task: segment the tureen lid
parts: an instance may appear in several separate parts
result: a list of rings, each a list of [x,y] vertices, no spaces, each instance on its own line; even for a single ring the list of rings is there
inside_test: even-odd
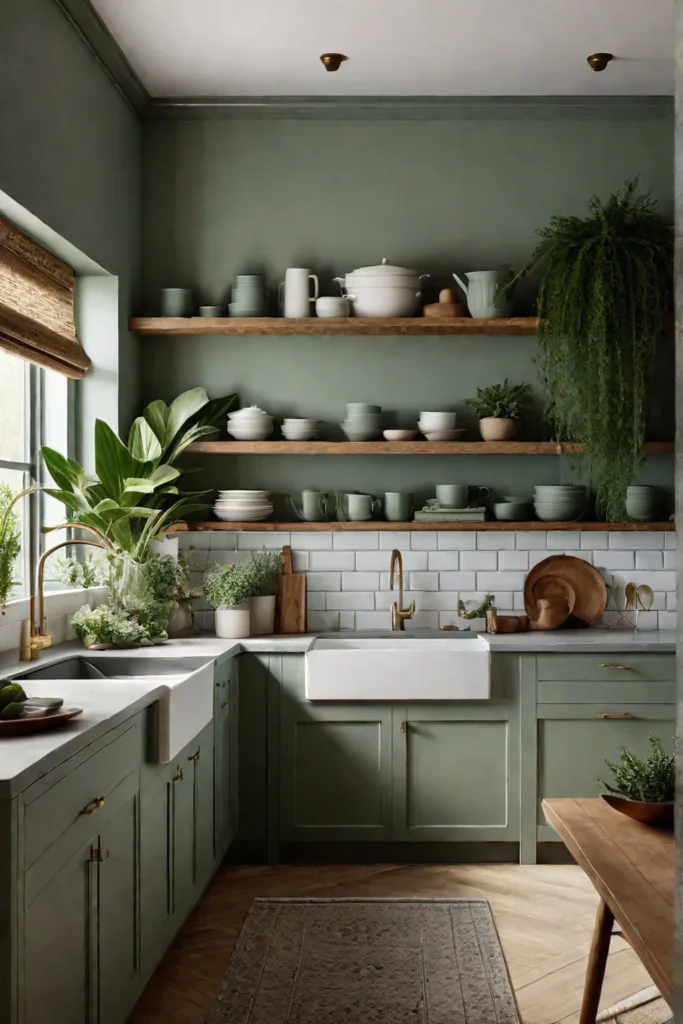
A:
[[[392,265],[385,257],[380,265],[371,266],[359,268],[351,272],[348,276],[379,276],[390,277],[401,276],[418,277],[417,272],[411,269]]]

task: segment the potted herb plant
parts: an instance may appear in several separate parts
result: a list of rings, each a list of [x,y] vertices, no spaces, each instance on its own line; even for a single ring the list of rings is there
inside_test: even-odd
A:
[[[15,507],[22,497],[32,492],[35,488],[31,487],[15,494],[7,484],[0,484],[0,609],[4,615],[5,606],[15,585],[14,574],[15,562],[21,551],[21,534],[19,520]]]
[[[666,753],[659,738],[650,737],[651,752],[642,760],[626,747],[622,747],[618,763],[605,760],[613,775],[613,783],[602,783],[607,792],[602,794],[602,798],[618,811],[645,824],[660,825],[672,824],[673,820],[675,793],[675,755]]]
[[[204,595],[215,610],[215,628],[217,636],[226,639],[238,639],[250,636],[250,607],[249,602],[252,595],[252,585],[247,562],[217,564],[206,571],[204,578]]]
[[[674,238],[672,222],[660,216],[649,194],[637,195],[638,180],[627,183],[605,201],[592,197],[586,217],[555,215],[540,233],[541,240],[529,264],[518,277],[540,267],[540,288],[536,305],[541,324],[538,340],[541,352],[540,365],[550,399],[546,414],[559,439],[584,443],[596,488],[596,507],[609,521],[624,521],[626,492],[642,462],[648,391],[656,347],[665,332],[667,319],[673,310],[673,266]]]
[[[468,400],[468,404],[473,407],[479,417],[479,427],[482,438],[486,441],[504,441],[511,440],[518,435],[521,427],[521,408],[530,401],[530,388],[527,384],[509,385],[507,377],[503,383],[477,389],[477,398]]]
[[[488,611],[493,607],[494,599],[494,595],[486,595],[483,601],[478,606],[473,602],[465,603],[461,598],[458,603],[458,614],[461,619],[465,620],[467,627],[476,632],[482,632],[486,631],[487,625],[486,616]]]
[[[250,623],[250,632],[251,636],[272,634],[274,630],[276,597],[282,565],[282,556],[279,550],[269,551],[264,548],[259,552],[254,552],[243,564],[245,573],[249,580],[251,592],[250,603],[251,618]]]

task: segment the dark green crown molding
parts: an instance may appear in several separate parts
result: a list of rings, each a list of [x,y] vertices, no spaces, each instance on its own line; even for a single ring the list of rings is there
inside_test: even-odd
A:
[[[561,118],[594,120],[673,119],[673,98],[669,96],[627,96],[597,97],[575,96],[507,96],[485,97],[436,96],[397,96],[377,97],[363,96],[331,97],[257,97],[152,99],[147,111],[147,117],[153,119],[187,120],[224,119],[287,119],[372,120],[376,119],[399,120],[501,120],[505,119],[540,120]]]
[[[150,102],[149,95],[120,48],[89,0],[56,0],[56,2],[81,37],[105,72],[122,95],[141,116],[146,115]]]

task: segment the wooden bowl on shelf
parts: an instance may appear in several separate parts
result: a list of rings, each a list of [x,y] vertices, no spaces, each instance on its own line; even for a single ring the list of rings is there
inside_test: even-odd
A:
[[[608,794],[602,793],[601,798],[614,809],[634,820],[646,825],[663,827],[672,826],[674,819],[674,802],[661,803],[638,801],[615,794]]]

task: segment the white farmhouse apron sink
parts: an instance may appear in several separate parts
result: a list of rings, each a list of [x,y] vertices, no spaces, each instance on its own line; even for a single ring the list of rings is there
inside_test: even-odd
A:
[[[398,634],[379,637],[324,638],[315,640],[305,656],[305,697],[310,700],[389,701],[412,700],[437,700],[441,701],[487,699],[491,692],[490,669],[490,653],[487,642],[476,634],[464,632],[456,637],[427,639]]]

